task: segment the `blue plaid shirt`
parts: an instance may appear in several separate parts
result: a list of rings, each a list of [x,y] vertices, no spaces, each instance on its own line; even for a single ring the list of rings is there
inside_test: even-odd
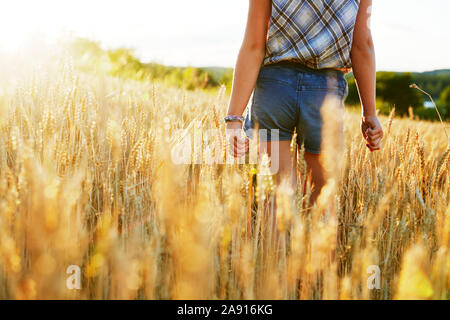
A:
[[[266,51],[263,66],[285,60],[295,61],[313,69],[336,68],[351,68],[351,62],[350,55],[353,37],[353,32],[359,7],[360,0],[272,0],[272,11],[266,47]]]

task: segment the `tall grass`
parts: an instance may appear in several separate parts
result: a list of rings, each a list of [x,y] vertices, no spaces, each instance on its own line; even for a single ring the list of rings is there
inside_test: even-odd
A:
[[[450,204],[450,155],[446,138],[438,124],[381,117],[386,134],[381,152],[370,153],[361,139],[358,114],[345,113],[345,144],[342,164],[334,169],[332,178],[313,209],[307,209],[311,188],[296,190],[293,202],[290,189],[282,184],[277,190],[273,177],[261,174],[268,168],[246,164],[218,165],[174,165],[171,156],[171,143],[179,138],[179,129],[224,128],[218,120],[224,114],[228,97],[222,94],[215,96],[199,91],[190,92],[154,84],[120,80],[77,73],[69,63],[61,63],[56,70],[47,69],[32,73],[16,85],[3,84],[0,94],[0,292],[0,298],[15,299],[197,299],[387,299],[400,298],[448,299],[450,286]],[[80,291],[66,288],[67,269],[69,265],[79,265],[82,271],[82,285]],[[381,289],[369,289],[367,283],[372,265],[379,266],[381,273]],[[301,149],[298,165],[300,183],[307,179]]]

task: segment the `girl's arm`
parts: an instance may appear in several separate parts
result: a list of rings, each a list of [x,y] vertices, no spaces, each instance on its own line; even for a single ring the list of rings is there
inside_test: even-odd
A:
[[[249,0],[249,9],[247,23],[243,42],[240,49],[235,67],[233,78],[233,83],[231,95],[228,107],[228,115],[242,115],[246,107],[255,85],[256,81],[262,62],[264,58],[268,27],[270,21],[272,0]]]
[[[371,151],[379,150],[383,132],[382,127],[376,115],[376,75],[375,52],[370,27],[370,23],[372,0],[361,0],[358,14],[355,26],[353,40],[353,44],[351,52],[351,56],[353,71],[358,89],[362,107],[362,116],[361,127],[362,133]]]

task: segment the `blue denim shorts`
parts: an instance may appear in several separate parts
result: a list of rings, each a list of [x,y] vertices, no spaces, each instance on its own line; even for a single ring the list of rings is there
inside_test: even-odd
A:
[[[315,70],[293,62],[280,62],[280,63],[263,66],[260,69],[254,90],[251,104],[246,116],[243,129],[248,137],[252,139],[254,129],[258,128],[261,141],[284,140],[291,140],[296,128],[297,136],[297,142],[300,146],[303,142],[307,152],[320,154],[321,150],[323,120],[321,114],[321,109],[326,97],[332,95],[334,99],[330,100],[336,103],[336,108],[344,108],[344,102],[348,94],[348,85],[343,72],[338,70],[330,69]],[[271,129],[278,129],[278,136],[273,134]],[[343,134],[343,122],[342,124],[342,136]]]

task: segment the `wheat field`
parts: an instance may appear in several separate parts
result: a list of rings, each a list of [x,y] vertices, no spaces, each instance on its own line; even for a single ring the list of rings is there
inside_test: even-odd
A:
[[[333,176],[313,209],[306,208],[311,189],[294,192],[284,185],[276,189],[272,175],[263,175],[265,167],[247,164],[213,165],[175,165],[171,157],[171,145],[183,129],[188,132],[205,128],[225,129],[220,120],[225,113],[229,96],[222,90],[216,94],[170,88],[158,83],[147,83],[82,73],[65,60],[48,69],[42,68],[22,74],[17,81],[2,80],[0,90],[0,299],[449,299],[450,281],[450,155],[447,139],[439,123],[381,117],[385,132],[382,151],[370,153],[361,138],[358,113],[348,107],[345,117],[345,149],[340,167],[334,168]],[[74,290],[67,287],[68,266],[80,266],[82,287]],[[379,288],[367,286],[374,266],[380,270]],[[301,157],[298,163],[300,181],[305,182],[305,164]],[[330,154],[330,164],[340,162]]]

